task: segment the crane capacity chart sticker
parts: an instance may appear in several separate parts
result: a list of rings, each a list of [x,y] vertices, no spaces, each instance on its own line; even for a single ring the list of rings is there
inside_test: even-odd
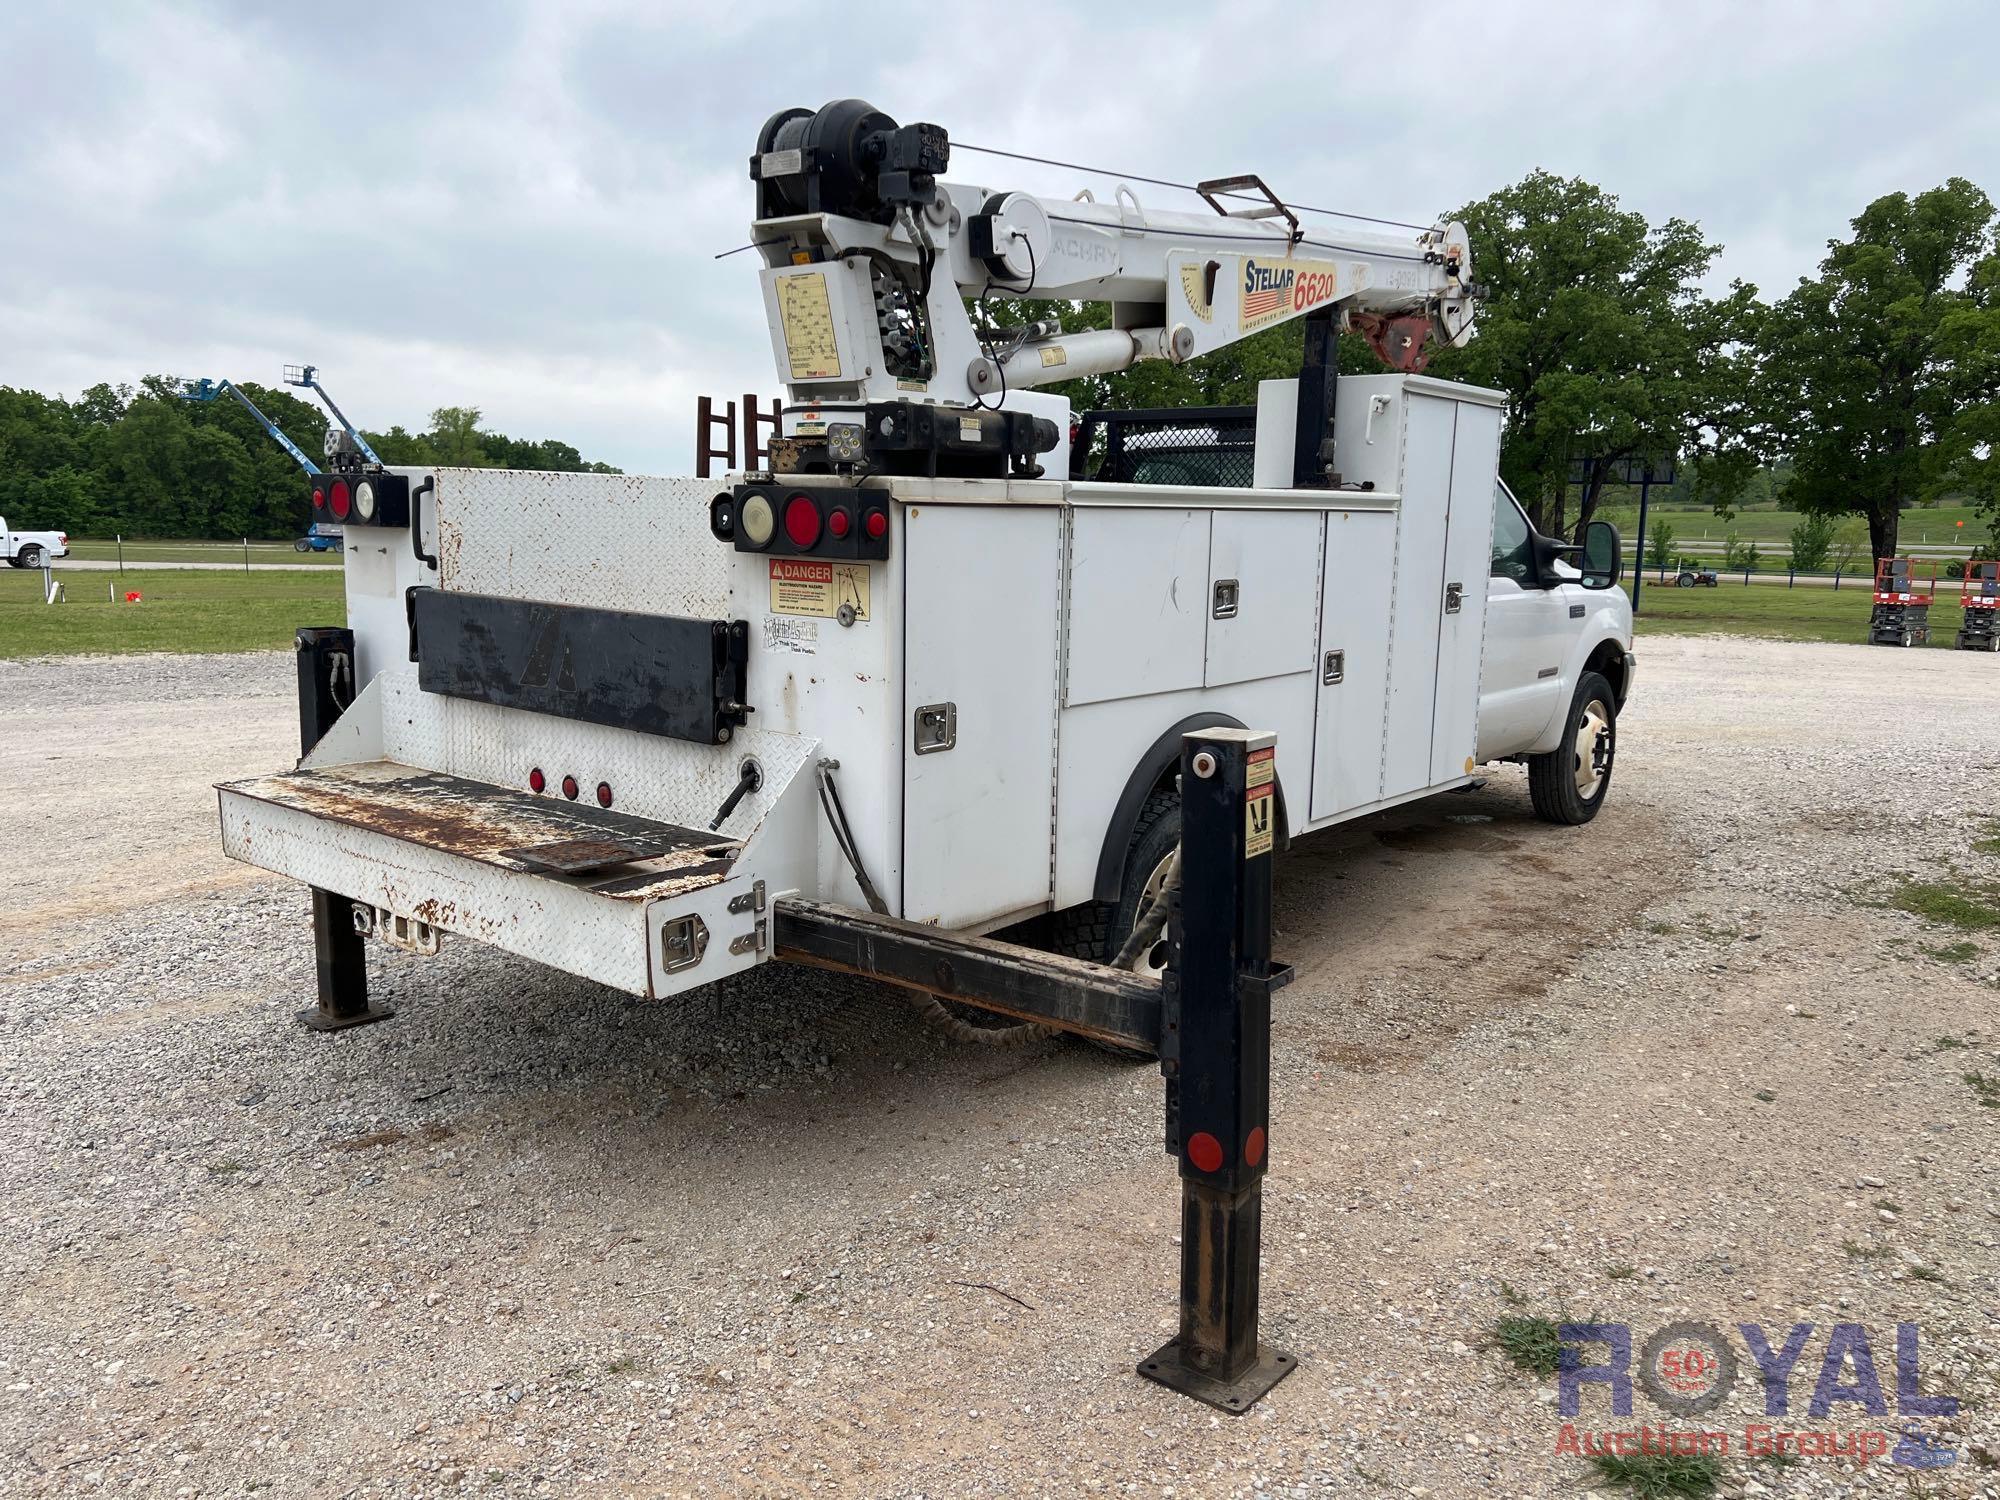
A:
[[[810,272],[776,277],[775,290],[791,380],[840,379],[842,368],[826,278],[822,272]]]
[[[843,605],[852,609],[852,620],[870,619],[870,567],[866,564],[843,564],[792,558],[769,559],[770,609],[773,614],[829,618],[839,617]]]
[[[1272,852],[1274,840],[1275,749],[1269,748],[1250,753],[1245,770],[1245,860]]]

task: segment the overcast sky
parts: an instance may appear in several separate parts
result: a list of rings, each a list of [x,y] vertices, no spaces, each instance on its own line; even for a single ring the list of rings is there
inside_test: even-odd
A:
[[[1870,198],[1963,175],[2000,195],[2000,5],[1615,3],[1452,5],[1011,5],[669,6],[571,0],[514,4],[109,4],[0,7],[0,383],[66,393],[157,372],[275,382],[282,363],[315,361],[334,396],[362,426],[422,428],[433,406],[478,405],[488,426],[525,438],[559,437],[626,469],[684,473],[691,458],[694,396],[777,391],[751,256],[711,259],[745,240],[753,195],[744,169],[760,123],[776,109],[856,94],[901,120],[934,120],[956,139],[1176,180],[1255,171],[1290,198],[1399,219],[1426,219],[1541,167],[1594,180],[1652,219],[1690,217],[1725,247],[1719,270],[1781,295]],[[1066,195],[1106,181],[958,152],[951,178]],[[1183,195],[1141,187],[1147,205],[1189,207]]]

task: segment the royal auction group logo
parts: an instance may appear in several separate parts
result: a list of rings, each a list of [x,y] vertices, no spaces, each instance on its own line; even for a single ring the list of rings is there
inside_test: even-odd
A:
[[[1736,1324],[1743,1352],[1762,1384],[1763,1422],[1749,1422],[1737,1431],[1702,1424],[1601,1428],[1579,1426],[1587,1386],[1607,1389],[1612,1417],[1631,1417],[1635,1384],[1659,1410],[1686,1423],[1718,1409],[1735,1388],[1744,1367],[1735,1342],[1711,1323],[1679,1321],[1667,1324],[1636,1345],[1630,1325],[1614,1322],[1559,1325],[1558,1408],[1565,1422],[1555,1441],[1558,1455],[1688,1454],[1841,1458],[1865,1465],[1880,1457],[1911,1468],[1939,1468],[1955,1464],[1957,1453],[1922,1428],[1921,1420],[1956,1416],[1960,1401],[1949,1395],[1923,1395],[1920,1378],[1920,1329],[1916,1323],[1897,1323],[1893,1337],[1893,1386],[1897,1432],[1889,1431],[1891,1407],[1868,1328],[1858,1323],[1835,1323],[1815,1345],[1816,1324],[1799,1322],[1776,1338],[1758,1323]],[[1793,1379],[1815,1372],[1802,1426],[1793,1424]]]

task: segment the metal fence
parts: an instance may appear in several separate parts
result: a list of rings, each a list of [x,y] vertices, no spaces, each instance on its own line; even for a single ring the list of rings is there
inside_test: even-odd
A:
[[[1226,407],[1101,411],[1082,413],[1072,443],[1071,478],[1107,482],[1203,488],[1250,487],[1254,482],[1255,406]]]

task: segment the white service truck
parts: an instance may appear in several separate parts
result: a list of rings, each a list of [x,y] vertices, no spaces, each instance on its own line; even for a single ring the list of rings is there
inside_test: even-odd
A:
[[[39,569],[49,561],[67,556],[69,551],[67,534],[59,531],[12,531],[4,518],[0,518],[0,556],[9,566],[19,569]]]
[[[888,972],[881,950],[916,952],[899,982],[1130,1045],[1131,1028],[981,994],[936,946],[1037,923],[1044,943],[1099,965],[1120,950],[1171,874],[1178,826],[1175,773],[1185,732],[1214,725],[1276,731],[1274,843],[1465,784],[1492,761],[1524,762],[1536,812],[1560,824],[1588,822],[1606,798],[1634,658],[1615,530],[1597,525],[1580,549],[1538,536],[1497,478],[1502,396],[1418,374],[1425,340],[1468,337],[1475,289],[1461,225],[1366,233],[1310,231],[1254,177],[1201,185],[1214,215],[1154,213],[1123,187],[1112,201],[1047,199],[944,181],[945,132],[846,102],[774,116],[752,156],[761,287],[787,404],[768,466],[726,481],[344,463],[311,481],[315,520],[344,519],[348,627],[301,632],[302,759],[296,768],[219,788],[226,852],[313,887],[322,1027],[370,1020],[358,933],[427,951],[451,933],[643,996],[669,997],[777,957]],[[1072,476],[1068,403],[1034,387],[1151,358],[1186,360],[1294,318],[1305,325],[1305,373],[1260,388],[1248,478],[1223,486],[1198,452],[1221,424],[1187,412],[1163,483]],[[1110,328],[1065,333],[1050,321],[1000,331],[967,304],[987,293],[1111,303]],[[1334,341],[1357,327],[1404,373],[1335,378]],[[1161,956],[1143,945],[1124,958],[1144,983]],[[850,935],[847,960],[814,939]]]

